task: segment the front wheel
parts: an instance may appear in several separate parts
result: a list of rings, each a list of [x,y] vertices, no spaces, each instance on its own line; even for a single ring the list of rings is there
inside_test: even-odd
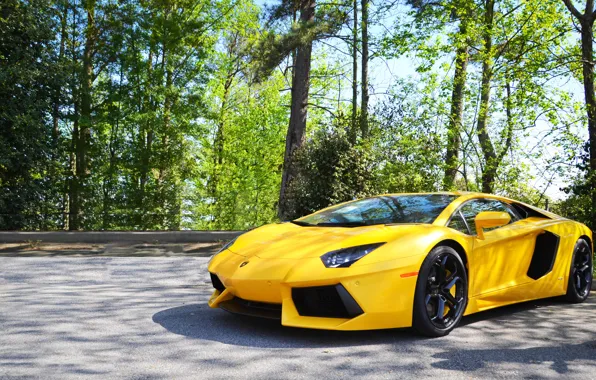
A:
[[[438,337],[447,335],[457,326],[461,319],[467,304],[468,287],[466,270],[461,258],[453,248],[446,246],[440,246],[435,248],[428,254],[421,267],[417,281],[414,301],[413,326],[420,334],[432,337]]]
[[[579,239],[575,245],[569,276],[567,293],[565,297],[567,301],[574,303],[580,303],[586,300],[589,295],[593,279],[593,269],[592,252],[588,243],[583,239]]]

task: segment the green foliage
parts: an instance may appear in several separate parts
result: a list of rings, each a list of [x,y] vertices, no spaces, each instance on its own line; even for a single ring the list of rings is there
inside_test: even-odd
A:
[[[321,4],[317,8],[313,22],[292,22],[289,30],[281,34],[272,28],[265,30],[249,49],[252,60],[255,64],[254,73],[256,81],[261,81],[270,76],[273,71],[291,54],[300,46],[305,46],[328,35],[332,35],[337,32],[346,20],[348,8],[345,6],[334,4],[329,5]],[[269,11],[269,23],[273,24],[293,18],[300,7],[299,1],[290,1],[284,0]]]
[[[442,179],[444,137],[440,128],[440,119],[446,115],[445,104],[437,97],[438,83],[430,76],[425,79],[425,84],[418,86],[414,81],[402,81],[397,84],[395,90],[390,98],[376,108],[372,142],[374,149],[382,160],[380,166],[380,185],[384,192],[421,192],[438,190]]]
[[[276,219],[276,204],[279,193],[279,186],[283,156],[283,142],[287,120],[286,108],[282,105],[288,99],[278,91],[284,85],[281,77],[277,76],[252,89],[245,83],[239,82],[234,87],[234,92],[229,101],[230,109],[225,111],[226,119],[223,148],[220,163],[217,158],[218,153],[211,137],[207,136],[198,147],[199,157],[204,158],[199,177],[194,183],[190,203],[196,206],[190,208],[190,215],[194,216],[185,226],[196,229],[229,229],[242,230],[268,223]],[[212,98],[217,102],[217,97]]]
[[[319,131],[299,149],[295,153],[294,159],[296,174],[288,189],[289,206],[288,215],[293,218],[305,215],[317,210],[337,203],[378,194],[378,162],[369,144],[352,145],[341,127],[336,127],[332,131]],[[340,125],[348,125],[349,121],[340,119]]]
[[[596,173],[591,173],[589,169],[589,146],[586,142],[576,164],[576,168],[579,175],[575,179],[571,185],[562,189],[569,196],[556,205],[556,211],[562,215],[581,222],[589,226],[592,230],[596,230],[596,221],[592,220],[591,214],[592,206],[592,196],[596,189],[591,187],[591,175],[595,175]]]
[[[18,0],[6,0],[0,8],[0,228],[11,229],[26,228],[31,225],[41,228],[52,228],[57,224],[54,217],[45,218],[39,212],[60,201],[52,176],[59,167],[51,160],[57,156],[58,143],[52,136],[52,127],[50,121],[51,100],[55,94],[54,89],[59,83],[61,71],[57,61],[56,53],[52,44],[54,23],[47,15],[51,13],[50,2],[43,0],[35,0],[24,3]]]
[[[490,165],[497,165],[493,191],[543,208],[547,195],[544,187],[536,188],[538,180],[550,187],[555,177],[565,181],[567,198],[553,204],[553,211],[594,226],[590,217],[591,187],[586,153],[577,154],[585,140],[585,112],[576,88],[567,83],[583,79],[578,45],[573,40],[573,26],[561,1],[496,1],[492,49],[486,52],[482,45],[484,2],[467,0],[380,2],[370,4],[371,97],[368,121],[370,135],[354,143],[347,138],[351,126],[351,71],[352,31],[347,28],[353,1],[316,2],[315,21],[304,24],[294,19],[301,1],[284,0],[266,13],[253,1],[163,0],[82,1],[66,0],[5,0],[0,7],[0,229],[245,229],[276,221],[293,78],[291,58],[297,47],[313,43],[305,145],[294,153],[296,174],[288,189],[292,216],[300,216],[335,203],[380,193],[435,191],[443,189],[456,49],[469,47],[469,63],[463,97],[464,106],[454,189],[476,191],[482,188],[482,176]],[[489,57],[491,69],[487,130],[499,160],[488,163],[479,145],[477,133],[482,62]],[[414,66],[416,76],[395,78],[378,72],[405,55]],[[75,227],[71,222],[77,199],[80,219]]]

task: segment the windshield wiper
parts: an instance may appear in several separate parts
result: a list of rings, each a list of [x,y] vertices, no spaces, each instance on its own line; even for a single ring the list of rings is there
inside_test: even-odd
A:
[[[371,224],[363,222],[322,222],[317,224],[314,226],[327,227],[356,227],[367,226],[371,225]]]
[[[292,220],[289,222],[297,225],[300,226],[313,226],[315,225],[305,222],[304,222],[297,220]]]

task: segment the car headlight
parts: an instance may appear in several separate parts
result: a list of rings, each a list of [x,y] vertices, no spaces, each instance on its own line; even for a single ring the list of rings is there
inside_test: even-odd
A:
[[[321,259],[324,265],[328,268],[342,268],[351,266],[352,264],[371,252],[385,243],[378,243],[356,246],[333,251],[327,253],[321,256]]]
[[[235,238],[229,241],[225,244],[222,247],[219,251],[212,255],[208,263],[208,264],[212,261],[215,256],[228,249],[234,244],[238,237]]]

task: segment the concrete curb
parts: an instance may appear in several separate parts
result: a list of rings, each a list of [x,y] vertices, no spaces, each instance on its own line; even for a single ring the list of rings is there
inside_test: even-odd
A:
[[[0,231],[0,243],[17,243],[35,241],[53,243],[83,243],[98,244],[128,242],[133,243],[201,243],[225,241],[230,240],[242,233],[242,231],[95,231],[91,232],[83,231],[63,231],[41,232],[5,231]]]

